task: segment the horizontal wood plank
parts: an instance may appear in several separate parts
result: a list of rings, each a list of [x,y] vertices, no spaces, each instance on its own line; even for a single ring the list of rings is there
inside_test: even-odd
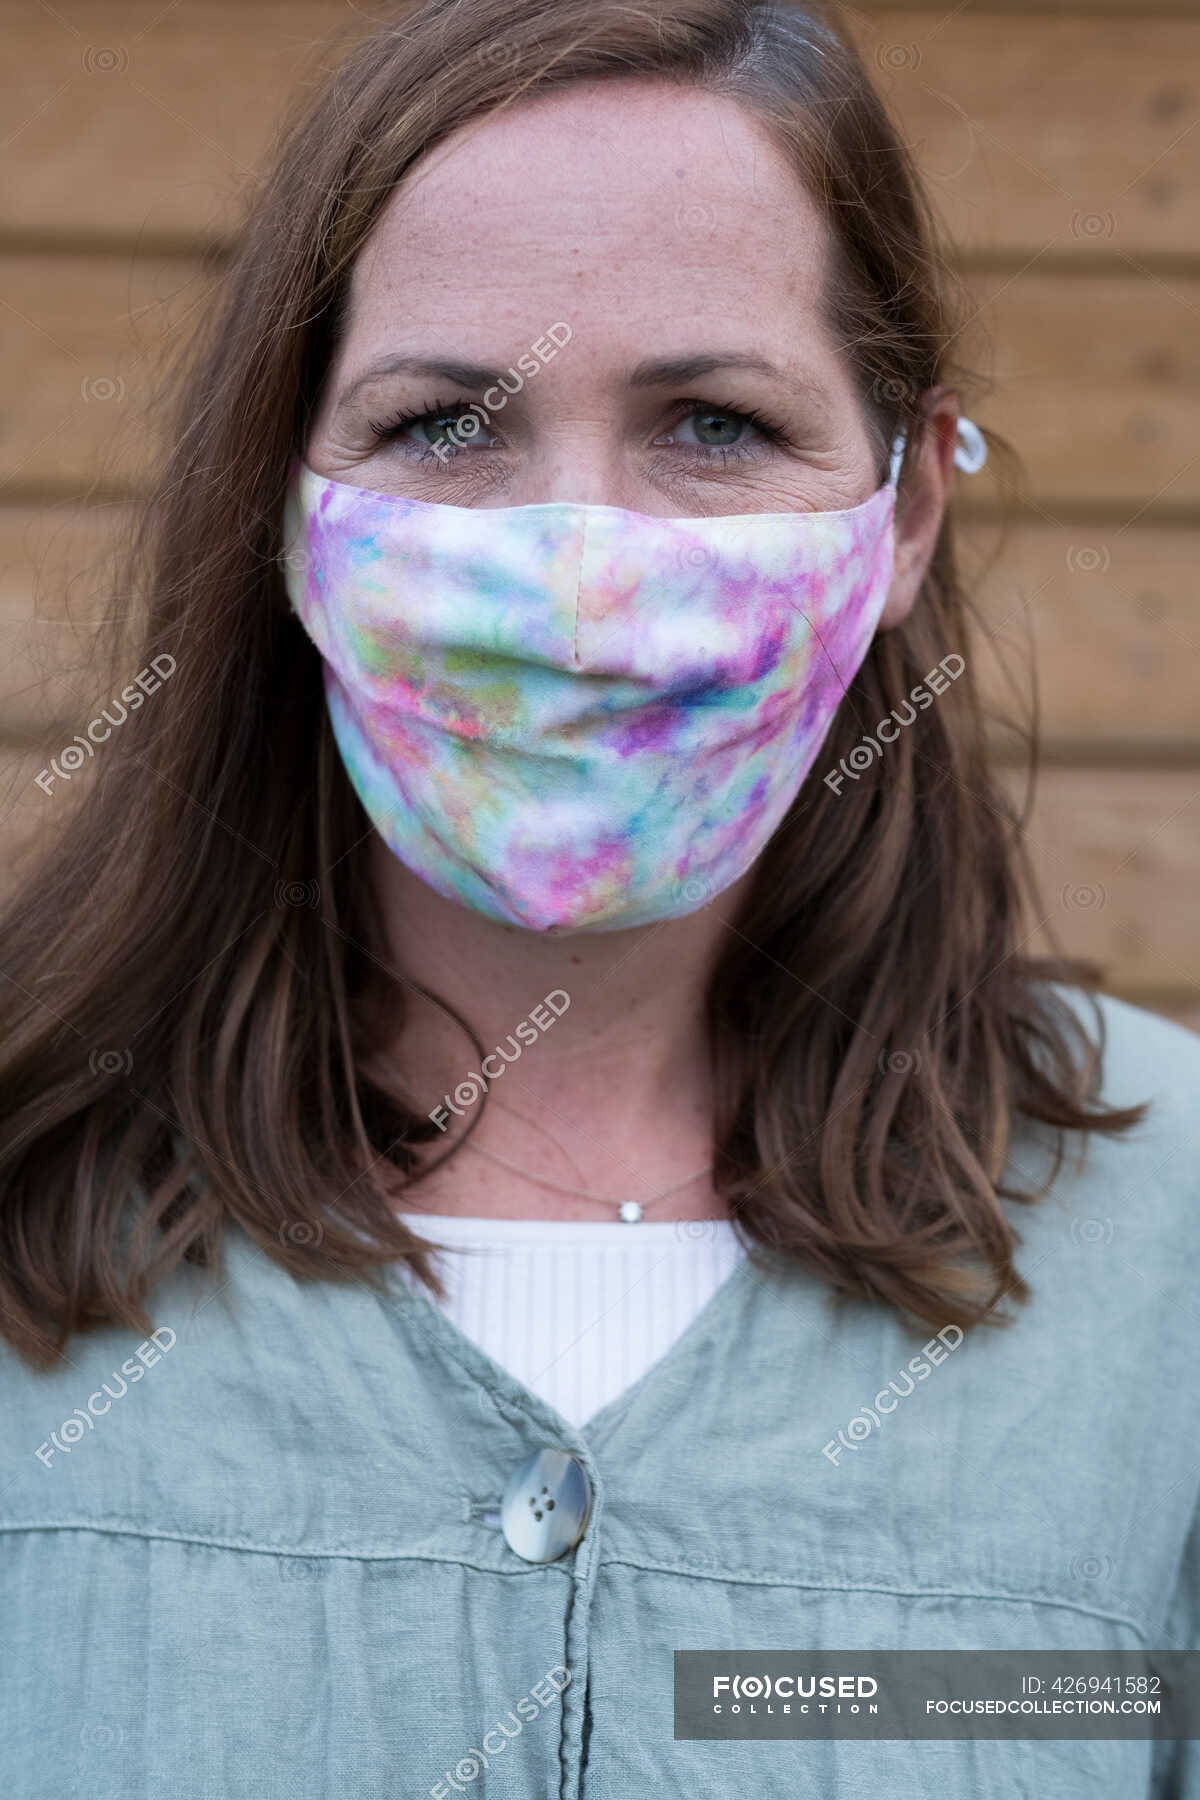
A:
[[[165,406],[175,358],[195,328],[215,279],[198,258],[21,255],[0,256],[0,281],[5,299],[0,348],[0,390],[5,396],[0,422],[0,483],[21,493],[40,488],[62,495],[82,492],[99,482],[111,493],[144,485],[166,438]]]
[[[67,502],[54,506],[0,505],[0,737],[36,740],[60,728],[86,723],[109,695],[98,691],[97,645],[100,628],[130,604],[120,593],[111,560],[121,538],[132,526],[134,508],[122,506],[86,507]]]
[[[974,277],[969,284],[976,312],[960,341],[960,351],[989,384],[970,414],[1006,437],[1025,462],[1033,499],[1052,516],[1058,507],[1110,508],[1121,524],[1144,508],[1176,513],[1200,507],[1200,438],[1196,424],[1200,377],[1200,278],[1094,273],[1041,273],[1036,270]],[[972,500],[994,493],[992,466],[964,484]]]
[[[974,418],[1006,435],[1026,462],[1033,498],[1053,519],[1056,507],[1104,506],[1120,525],[1145,508],[1170,515],[1200,507],[1200,448],[1195,423],[1200,380],[1200,278],[1150,279],[1137,275],[1032,272],[974,277],[966,301],[975,311],[960,342],[961,355],[992,385],[969,405]],[[215,276],[199,259],[0,255],[0,275],[9,304],[0,351],[0,389],[6,397],[0,433],[0,481],[22,494],[68,495],[101,481],[109,493],[144,487],[162,443],[166,416],[162,401],[180,350],[214,298]],[[964,481],[963,494],[973,502],[994,495],[992,468]]]
[[[1200,135],[1192,129],[1200,112],[1200,18],[1101,17],[1082,10],[1067,16],[1023,15],[1018,28],[1003,12],[949,9],[854,13],[851,31],[914,152],[939,214],[960,250],[1071,255],[1101,251],[1140,257],[1165,252],[1194,253],[1200,238]]]
[[[2,14],[10,65],[22,78],[10,84],[0,110],[0,137],[6,137],[9,174],[0,203],[0,230],[31,238],[60,235],[76,240],[182,240],[196,245],[227,240],[237,227],[283,110],[296,87],[318,66],[330,33],[354,40],[366,26],[362,13],[346,0],[195,0],[164,6],[160,0],[56,0],[56,5],[32,7],[7,1]]]
[[[1052,931],[1067,951],[1099,961],[1111,983],[1124,990],[1200,991],[1200,936],[1196,928],[1196,895],[1200,888],[1200,771],[1199,767],[1175,771],[1044,769],[1039,775],[1027,837],[1042,904],[1028,923],[1030,952],[1048,949]],[[1018,798],[1025,794],[1025,779],[1015,770],[1004,772],[1005,785]]]
[[[976,669],[989,710],[997,717],[1027,721],[1036,672],[1042,740],[1057,755],[1069,754],[1074,745],[1118,759],[1122,754],[1194,751],[1200,763],[1200,596],[1196,583],[1197,535],[1195,529],[1146,526],[1056,526],[1034,520],[1003,535],[974,524],[963,532],[961,559],[965,583],[977,606]]]
[[[948,228],[963,247],[1030,255],[1050,245],[1065,254],[1193,254],[1200,235],[1200,134],[1190,130],[1200,107],[1200,26],[1193,0],[1154,9],[1165,16],[1079,5],[1020,12],[1017,30],[1009,5],[850,8],[846,22],[911,144]],[[296,91],[369,25],[369,15],[348,0],[199,0],[165,8],[158,0],[59,0],[55,7],[6,6],[0,14],[13,67],[22,71],[0,113],[10,174],[0,201],[0,230],[28,242],[61,236],[76,241],[202,243],[230,240],[268,154],[274,131]]]

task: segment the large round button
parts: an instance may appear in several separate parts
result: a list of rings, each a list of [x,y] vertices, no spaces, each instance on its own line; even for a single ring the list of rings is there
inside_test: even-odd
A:
[[[538,1563],[554,1561],[579,1542],[584,1533],[591,1508],[592,1494],[588,1476],[580,1461],[562,1449],[546,1448],[531,1455],[515,1468],[507,1484],[501,1504],[501,1522],[504,1535],[511,1549],[526,1561]]]

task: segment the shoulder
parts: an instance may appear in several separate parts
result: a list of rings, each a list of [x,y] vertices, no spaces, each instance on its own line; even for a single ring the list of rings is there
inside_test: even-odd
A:
[[[138,1431],[145,1431],[148,1405],[160,1416],[168,1399],[180,1392],[178,1345],[185,1340],[185,1323],[204,1295],[196,1272],[183,1266],[161,1281],[148,1297],[152,1323],[146,1333],[114,1321],[74,1335],[62,1355],[49,1367],[34,1366],[5,1342],[0,1342],[0,1438],[7,1451],[0,1487],[0,1530],[23,1518],[60,1517],[66,1522],[89,1517],[96,1494],[96,1444],[106,1438],[129,1458]],[[108,1461],[109,1473],[116,1472],[117,1456]]]
[[[1122,1106],[1148,1100],[1170,1122],[1187,1125],[1200,1118],[1200,1035],[1158,1014],[1106,994],[1091,994],[1076,988],[1057,986],[1052,990],[1068,1005],[1091,1035],[1099,1039],[1102,1055],[1101,1098],[1110,1105]]]
[[[1043,1126],[1014,1123],[1009,1176],[1011,1187],[1028,1192],[1053,1175],[1040,1206],[1015,1208],[1010,1215],[1024,1243],[1027,1263],[1054,1253],[1053,1272],[1064,1281],[1077,1262],[1078,1304],[1109,1320],[1140,1311],[1147,1329],[1176,1340],[1177,1349],[1193,1357],[1200,1346],[1197,1310],[1192,1296],[1193,1274],[1200,1251],[1200,1036],[1163,1017],[1110,996],[1055,985],[1053,993],[1066,1004],[1100,1052],[1100,1071],[1096,1098],[1109,1108],[1145,1105],[1143,1118],[1125,1130],[1064,1134],[1062,1161],[1054,1169],[1052,1135]]]
[[[1163,1016],[1107,995],[1090,995],[1076,989],[1057,990],[1100,1049],[1100,1074],[1097,1098],[1109,1107],[1146,1106],[1142,1121],[1125,1132],[1087,1134],[1083,1179],[1093,1197],[1107,1198],[1105,1216],[1158,1220],[1164,1233],[1179,1232],[1175,1255],[1183,1254],[1187,1242],[1200,1254],[1200,1036]]]

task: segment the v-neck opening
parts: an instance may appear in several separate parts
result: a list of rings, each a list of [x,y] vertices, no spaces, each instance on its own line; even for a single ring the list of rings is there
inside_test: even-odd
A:
[[[506,1393],[531,1416],[552,1424],[567,1449],[573,1442],[591,1450],[599,1440],[608,1441],[628,1411],[653,1386],[660,1385],[678,1363],[686,1358],[694,1344],[715,1326],[752,1276],[761,1277],[764,1272],[742,1245],[742,1257],[658,1358],[628,1385],[581,1424],[576,1425],[475,1340],[444,1312],[421,1282],[406,1278],[401,1269],[392,1270],[399,1294],[426,1310],[429,1326],[455,1360],[490,1393]],[[763,1246],[755,1245],[756,1255],[771,1256]]]

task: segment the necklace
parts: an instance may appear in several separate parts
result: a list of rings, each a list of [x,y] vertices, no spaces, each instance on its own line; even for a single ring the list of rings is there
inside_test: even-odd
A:
[[[616,1205],[622,1222],[635,1223],[642,1219],[646,1208],[684,1187],[701,1175],[711,1171],[711,1163],[683,1180],[643,1202],[600,1195],[535,1176],[474,1144],[468,1139],[465,1146],[511,1172],[519,1175],[537,1185],[552,1188],[560,1192],[587,1199],[597,1204]]]

